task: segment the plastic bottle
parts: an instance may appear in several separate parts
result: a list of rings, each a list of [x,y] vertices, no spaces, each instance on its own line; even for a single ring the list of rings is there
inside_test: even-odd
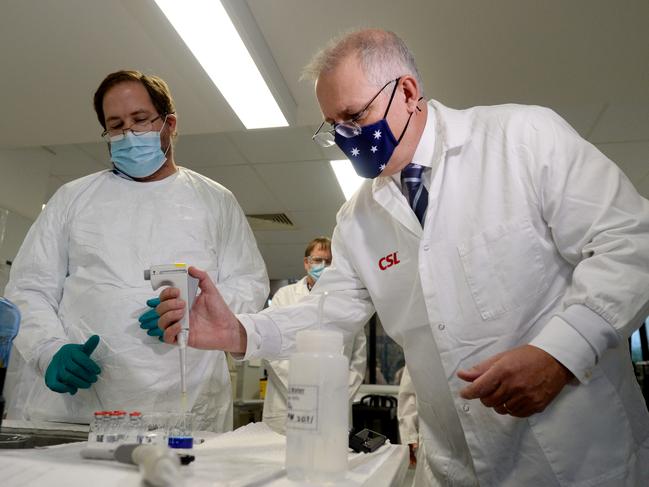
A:
[[[347,467],[348,437],[348,386],[349,366],[347,358],[343,354],[343,338],[340,332],[319,330],[305,330],[297,333],[297,352],[290,357],[289,368],[286,465],[288,479],[294,480],[304,480],[312,482],[333,481],[344,478]]]

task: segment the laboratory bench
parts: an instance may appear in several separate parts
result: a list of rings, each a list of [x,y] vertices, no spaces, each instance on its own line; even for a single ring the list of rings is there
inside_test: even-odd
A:
[[[4,421],[2,429],[3,433],[30,434],[36,439],[31,448],[0,449],[0,466],[3,487],[32,487],[46,485],[53,487],[86,487],[91,479],[93,487],[131,486],[140,487],[142,478],[136,466],[105,460],[93,460],[81,458],[81,450],[88,445],[86,441],[74,441],[87,437],[87,425],[71,425]],[[180,467],[186,486],[245,486],[294,487],[315,485],[288,480],[284,466],[285,437],[272,431],[263,423],[250,423],[231,432],[221,434],[207,433],[197,433],[195,438],[205,440],[190,451],[196,460],[189,465]],[[406,446],[387,444],[371,454],[350,453],[348,471],[344,480],[330,485],[344,487],[361,486],[384,487],[401,485],[408,469],[408,450]],[[53,445],[57,436],[62,444]]]
[[[88,425],[48,422],[36,422],[16,420],[8,420],[4,419],[0,431],[0,453],[5,449],[23,448],[35,448],[77,442],[86,441],[88,437]]]

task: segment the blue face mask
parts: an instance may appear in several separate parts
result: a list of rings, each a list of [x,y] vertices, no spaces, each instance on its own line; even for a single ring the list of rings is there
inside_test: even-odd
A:
[[[353,137],[347,138],[335,131],[335,141],[338,146],[348,157],[358,175],[362,177],[372,179],[380,175],[390,159],[395,149],[403,137],[409,124],[411,114],[399,138],[395,138],[388,124],[386,118],[399,83],[397,79],[384,115],[382,119],[372,124],[361,127],[361,132]]]
[[[325,264],[323,263],[321,264],[314,264],[309,267],[308,273],[316,282],[320,277],[325,268]]]
[[[120,139],[110,143],[111,158],[116,168],[120,171],[133,178],[142,178],[150,176],[160,169],[166,160],[166,152],[162,152],[160,137],[160,132],[153,131],[145,134],[136,136],[132,132],[128,132]]]

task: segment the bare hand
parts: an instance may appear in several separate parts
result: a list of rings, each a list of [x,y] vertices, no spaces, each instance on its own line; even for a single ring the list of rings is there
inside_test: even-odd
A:
[[[408,444],[409,450],[409,462],[411,467],[415,467],[417,462],[417,457],[418,443],[410,443]]]
[[[460,396],[466,399],[480,399],[485,406],[494,408],[498,414],[508,414],[518,417],[527,417],[544,410],[573,377],[572,373],[547,352],[531,345],[525,345],[494,356],[465,371],[458,371],[458,377],[472,383],[460,391]]]
[[[190,275],[199,279],[199,285],[201,292],[197,297],[190,311],[189,320],[189,332],[188,345],[194,348],[203,349],[216,349],[238,353],[245,353],[247,340],[245,330],[230,310],[207,273],[191,266],[188,270]],[[171,344],[176,343],[178,334],[182,328],[178,322],[183,316],[186,303],[178,298],[181,292],[176,288],[165,288],[160,295],[160,303],[156,308],[159,318],[158,325],[164,332],[164,342]]]

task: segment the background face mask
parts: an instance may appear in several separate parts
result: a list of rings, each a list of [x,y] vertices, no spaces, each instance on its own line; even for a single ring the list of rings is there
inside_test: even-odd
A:
[[[323,263],[321,264],[314,264],[310,266],[308,273],[316,282],[320,277],[325,268],[325,264]]]
[[[152,132],[142,135],[136,136],[129,132],[124,136],[118,140],[111,142],[110,148],[112,161],[117,169],[131,177],[136,178],[141,178],[149,176],[155,173],[164,163],[166,159],[166,153],[162,151],[160,139],[160,132]]]

